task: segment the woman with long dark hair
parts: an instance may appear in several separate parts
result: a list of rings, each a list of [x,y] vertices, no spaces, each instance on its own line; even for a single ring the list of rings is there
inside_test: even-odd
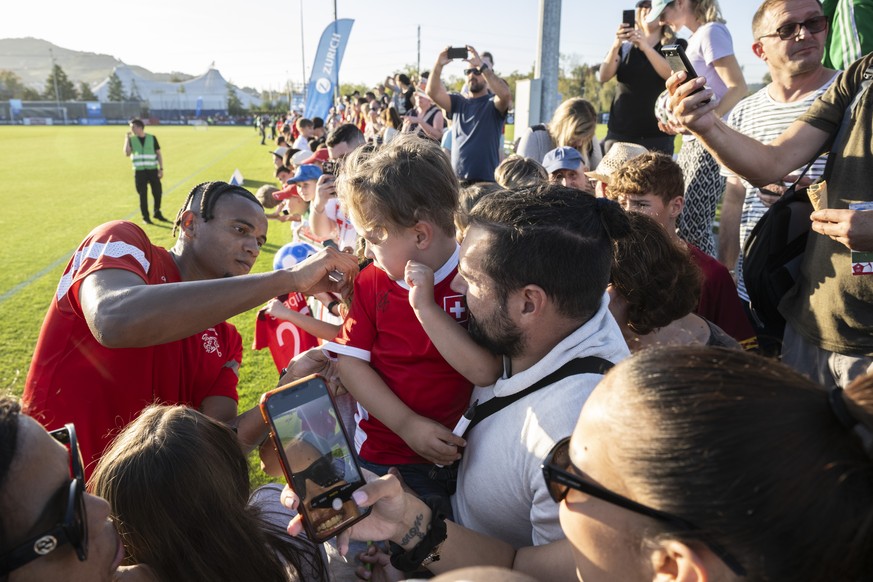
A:
[[[205,582],[250,580],[284,582],[301,578],[307,580],[327,580],[327,573],[318,547],[307,540],[290,538],[257,508],[249,504],[250,490],[248,464],[231,429],[187,407],[151,406],[125,428],[102,457],[89,484],[94,494],[106,499],[112,507],[112,515],[124,543],[127,564],[144,564],[154,572],[156,581],[167,582],[183,580]]]

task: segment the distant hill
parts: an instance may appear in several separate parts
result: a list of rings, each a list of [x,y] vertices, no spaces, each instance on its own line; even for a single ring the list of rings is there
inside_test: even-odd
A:
[[[49,48],[53,51],[56,62],[77,86],[82,81],[93,87],[111,74],[115,66],[125,64],[113,56],[88,52],[76,51],[60,47],[44,40],[29,37],[13,39],[0,39],[0,70],[8,70],[17,74],[24,84],[41,92],[45,87],[45,83],[51,72],[52,62]],[[127,65],[138,74],[153,81],[182,81],[192,79],[193,75],[176,72],[168,73],[154,73],[144,68],[133,65]]]

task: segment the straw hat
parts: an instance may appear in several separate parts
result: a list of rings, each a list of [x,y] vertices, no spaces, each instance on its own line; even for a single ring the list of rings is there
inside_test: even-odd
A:
[[[648,152],[647,148],[637,144],[622,142],[615,142],[607,153],[602,159],[594,171],[585,172],[586,176],[608,184],[610,180],[609,176],[616,171],[624,164],[633,158]]]

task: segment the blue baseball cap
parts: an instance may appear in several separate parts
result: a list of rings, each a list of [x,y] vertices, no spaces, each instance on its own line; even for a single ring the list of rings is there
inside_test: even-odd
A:
[[[547,152],[543,160],[543,165],[550,175],[556,171],[566,169],[573,170],[577,170],[583,162],[582,156],[575,148],[569,147],[560,147]]]
[[[652,23],[658,21],[661,14],[664,9],[675,0],[652,0],[652,6],[650,11],[646,18],[646,23]]]
[[[298,167],[293,177],[287,180],[286,183],[289,184],[317,180],[323,173],[319,167],[313,164],[305,164]]]

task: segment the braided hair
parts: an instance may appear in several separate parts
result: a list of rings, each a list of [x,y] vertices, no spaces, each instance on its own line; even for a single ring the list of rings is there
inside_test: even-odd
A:
[[[184,212],[190,210],[200,216],[205,223],[214,217],[214,209],[217,202],[223,195],[236,195],[241,196],[261,206],[263,206],[253,194],[243,187],[219,181],[201,183],[192,188],[176,217],[174,222],[173,235],[177,235],[180,229]]]

